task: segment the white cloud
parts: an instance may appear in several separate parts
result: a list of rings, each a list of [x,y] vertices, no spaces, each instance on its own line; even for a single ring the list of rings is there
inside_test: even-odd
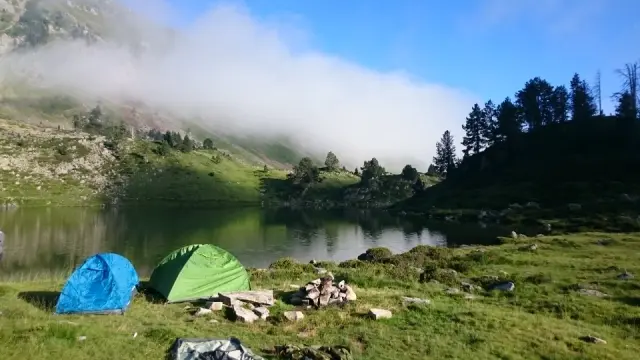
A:
[[[32,53],[2,60],[1,70],[10,70],[9,65],[36,68],[43,75],[42,84],[57,89],[70,89],[88,95],[113,98],[136,98],[154,106],[162,106],[178,113],[203,116],[203,124],[213,129],[231,124],[243,127],[243,131],[258,135],[281,134],[288,135],[310,151],[325,153],[330,149],[350,166],[360,166],[364,160],[376,157],[389,169],[399,170],[407,161],[425,171],[435,152],[435,144],[448,128],[460,142],[461,125],[471,106],[478,99],[464,91],[413,79],[402,72],[381,73],[298,44],[292,45],[273,21],[261,22],[242,8],[228,5],[221,5],[213,8],[188,26],[180,29],[179,40],[161,54],[153,53],[135,58],[125,50],[114,45],[104,44],[90,48],[78,43],[56,43]],[[294,40],[298,42],[305,37],[297,34]]]

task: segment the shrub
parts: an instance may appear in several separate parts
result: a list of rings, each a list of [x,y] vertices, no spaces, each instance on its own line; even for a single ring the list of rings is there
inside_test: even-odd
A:
[[[382,260],[387,259],[393,256],[393,254],[388,248],[382,247],[369,248],[365,253],[358,256],[358,260],[365,261],[377,262]]]

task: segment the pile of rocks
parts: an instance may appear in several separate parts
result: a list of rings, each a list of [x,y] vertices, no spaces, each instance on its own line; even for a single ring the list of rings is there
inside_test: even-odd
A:
[[[218,297],[212,299],[202,308],[198,309],[195,315],[200,316],[208,314],[214,311],[219,311],[228,308],[232,311],[237,321],[252,323],[257,320],[265,320],[270,316],[269,307],[274,306],[274,296],[272,290],[257,290],[255,291],[227,292],[218,294]]]
[[[314,306],[317,308],[332,304],[345,303],[349,301],[355,301],[357,298],[356,294],[350,286],[346,284],[344,280],[339,282],[336,287],[333,282],[334,278],[330,275],[325,277],[316,279],[310,282],[305,286],[300,288],[298,292],[292,295],[290,299],[291,304],[296,305],[301,305]]]

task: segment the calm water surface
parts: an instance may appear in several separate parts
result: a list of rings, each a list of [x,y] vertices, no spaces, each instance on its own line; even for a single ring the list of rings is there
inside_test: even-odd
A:
[[[130,259],[142,277],[148,276],[158,261],[170,252],[184,245],[199,243],[213,243],[233,253],[247,267],[265,267],[280,257],[291,256],[304,262],[311,259],[341,261],[354,258],[370,247],[384,246],[395,252],[403,252],[420,244],[446,246],[458,246],[462,244],[489,244],[495,241],[496,236],[508,234],[510,230],[496,227],[482,227],[476,224],[436,223],[418,223],[392,216],[387,213],[356,210],[338,211],[305,211],[250,209],[199,210],[167,208],[88,209],[84,208],[27,208],[0,212],[0,228],[5,234],[4,255],[0,263],[0,278],[71,271],[88,256],[100,252],[116,252]]]

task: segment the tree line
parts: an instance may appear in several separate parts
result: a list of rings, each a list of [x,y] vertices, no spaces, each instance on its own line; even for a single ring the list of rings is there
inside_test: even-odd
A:
[[[571,78],[568,89],[565,85],[554,86],[538,76],[526,82],[521,90],[517,91],[512,98],[508,96],[497,105],[490,99],[482,105],[475,103],[461,128],[466,132],[461,142],[463,157],[458,159],[453,137],[449,130],[445,131],[436,146],[436,153],[429,171],[445,176],[459,166],[462,161],[467,158],[497,144],[505,144],[509,150],[511,144],[515,143],[521,134],[534,132],[550,125],[571,122],[582,122],[605,117],[601,107],[601,99],[599,75],[595,84],[591,85],[576,73]],[[627,64],[616,72],[622,79],[622,90],[612,95],[617,101],[614,116],[622,129],[629,129],[639,118],[640,99],[638,95],[638,85],[640,62]]]

